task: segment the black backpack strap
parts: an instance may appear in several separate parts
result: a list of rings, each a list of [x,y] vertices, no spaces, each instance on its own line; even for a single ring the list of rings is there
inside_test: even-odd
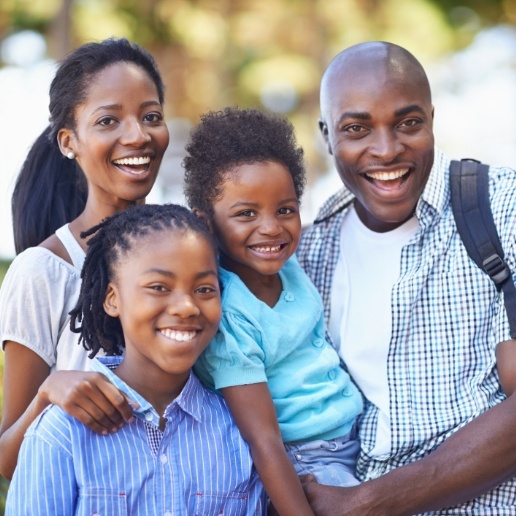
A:
[[[516,290],[509,267],[504,260],[504,254],[493,218],[490,206],[488,179],[489,167],[474,160],[465,159],[460,161],[452,161],[450,166],[451,196],[453,212],[459,234],[468,253],[478,266],[488,274],[494,282],[498,290],[503,290],[504,300],[510,327],[511,338],[516,340]]]

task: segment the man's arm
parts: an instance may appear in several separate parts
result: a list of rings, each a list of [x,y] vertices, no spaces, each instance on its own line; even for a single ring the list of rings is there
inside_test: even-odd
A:
[[[506,400],[487,411],[451,436],[436,450],[421,460],[395,469],[381,477],[351,488],[322,486],[305,478],[302,485],[316,515],[377,516],[388,515],[407,516],[460,504],[487,492],[516,474],[516,393]]]

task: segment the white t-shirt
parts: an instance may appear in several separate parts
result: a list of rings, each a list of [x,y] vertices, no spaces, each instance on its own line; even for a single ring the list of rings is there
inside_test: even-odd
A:
[[[55,232],[62,242],[73,261],[73,266],[47,249],[40,247],[28,248],[14,259],[5,277],[0,290],[0,338],[3,345],[6,340],[14,341],[26,346],[37,354],[54,370],[88,370],[90,360],[82,345],[78,345],[79,334],[71,332],[69,325],[70,320],[69,311],[74,308],[79,296],[81,280],[79,275],[86,255],[66,225]]]
[[[329,332],[352,377],[367,398],[378,407],[380,412],[375,447],[367,452],[371,455],[380,456],[390,451],[389,388],[387,374],[387,357],[389,350],[392,326],[391,294],[393,286],[399,278],[401,250],[418,231],[419,225],[415,216],[401,226],[389,232],[379,233],[370,230],[360,220],[353,206],[346,215],[342,225],[339,257],[332,284]]]

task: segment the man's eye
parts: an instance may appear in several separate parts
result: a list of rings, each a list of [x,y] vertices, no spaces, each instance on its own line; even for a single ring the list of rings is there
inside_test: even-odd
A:
[[[354,125],[347,126],[345,129],[347,132],[356,133],[361,132],[363,129],[363,127],[357,124],[352,124]]]

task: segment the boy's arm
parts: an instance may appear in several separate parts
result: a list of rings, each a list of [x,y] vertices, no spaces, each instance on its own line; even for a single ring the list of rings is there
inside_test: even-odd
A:
[[[277,512],[282,516],[290,515],[295,516],[314,515],[303,492],[300,481],[288,457],[284,447],[273,402],[266,382],[257,384],[245,385],[223,388],[221,391],[244,439],[249,445],[255,466],[267,493]]]
[[[31,516],[37,514],[75,514],[77,495],[77,491],[72,456],[64,451],[63,447],[57,447],[36,435],[32,434],[25,438],[21,448],[18,463],[12,481],[9,486],[6,504],[6,516]]]
[[[498,344],[496,348],[496,355],[497,367],[502,388],[507,396],[512,395],[516,389],[516,340],[508,340]]]

